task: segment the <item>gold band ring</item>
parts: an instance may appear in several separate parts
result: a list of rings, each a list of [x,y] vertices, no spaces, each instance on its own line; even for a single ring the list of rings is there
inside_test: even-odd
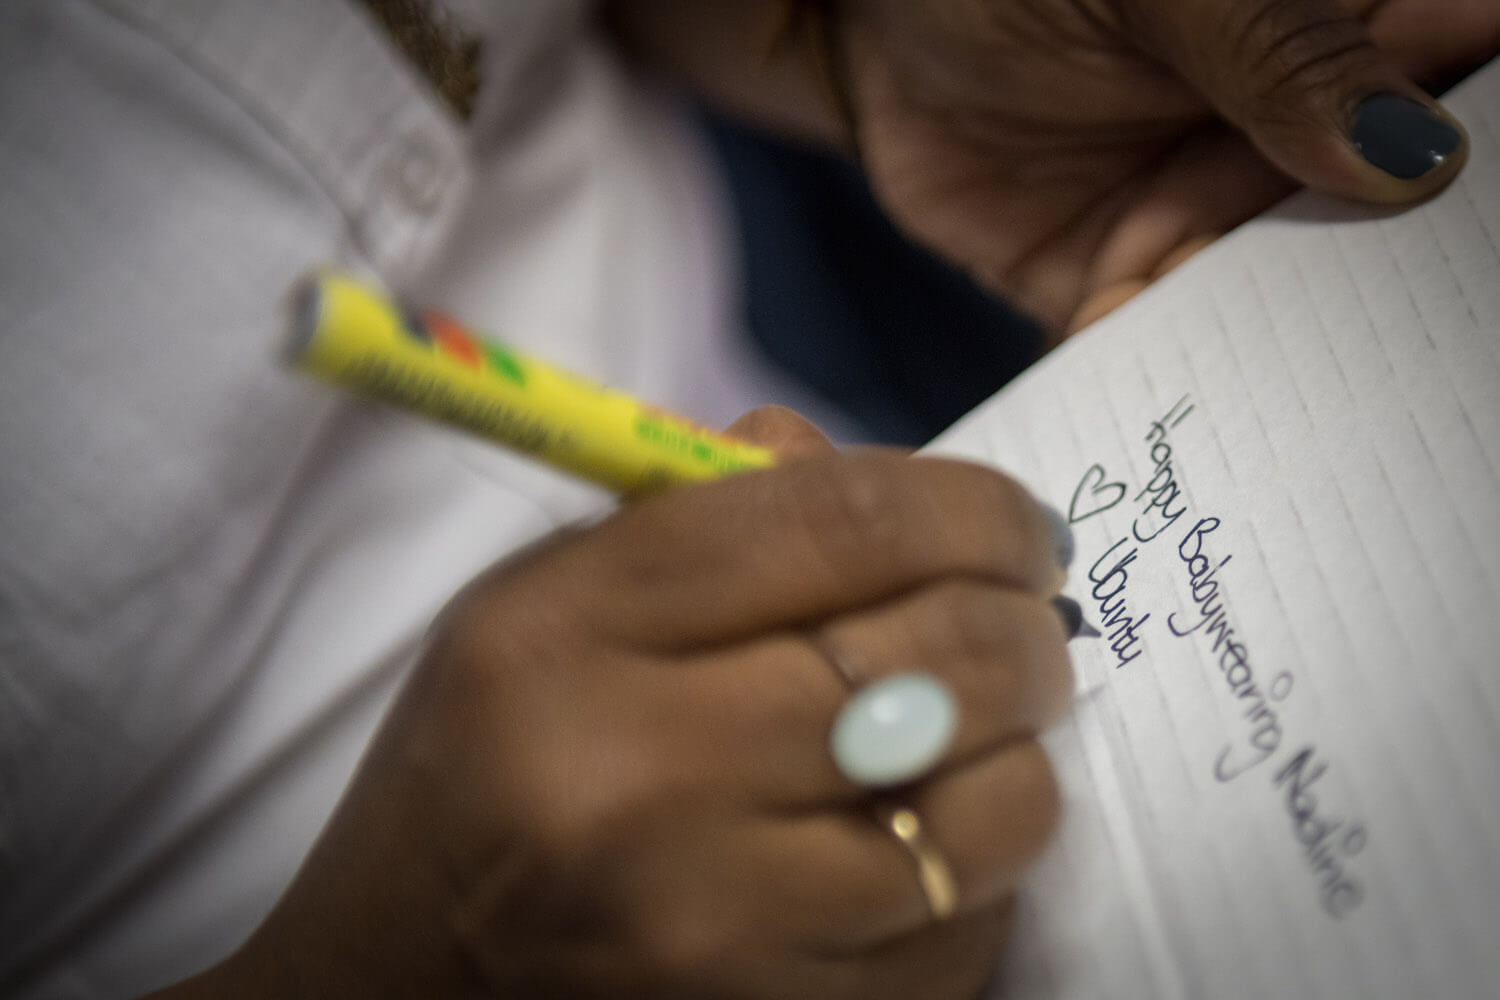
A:
[[[917,879],[932,918],[938,922],[954,916],[958,906],[958,887],[951,869],[943,855],[928,836],[918,815],[908,807],[894,807],[882,811],[880,821],[908,851],[915,862]]]

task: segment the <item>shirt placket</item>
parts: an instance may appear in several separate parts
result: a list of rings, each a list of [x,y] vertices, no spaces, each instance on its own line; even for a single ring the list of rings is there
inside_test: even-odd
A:
[[[366,10],[345,0],[197,0],[193,4],[148,0],[95,0],[123,18],[141,23],[250,112],[307,171],[338,207],[349,229],[351,263],[364,263],[398,288],[421,269],[440,244],[447,224],[459,211],[470,182],[466,130],[407,62]]]

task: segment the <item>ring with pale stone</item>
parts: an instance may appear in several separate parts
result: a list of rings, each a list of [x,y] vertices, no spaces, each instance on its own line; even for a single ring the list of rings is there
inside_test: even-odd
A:
[[[958,704],[946,683],[925,672],[902,672],[862,686],[859,672],[824,641],[817,645],[841,680],[855,691],[837,716],[830,734],[830,748],[837,768],[854,783],[866,788],[879,789],[910,782],[929,772],[949,749],[957,732]],[[878,822],[904,847],[915,865],[918,884],[933,920],[947,920],[958,908],[958,886],[946,859],[928,835],[918,814],[907,806],[885,805],[878,811]]]
[[[886,677],[856,690],[841,710],[830,732],[830,748],[837,768],[851,781],[865,788],[878,789],[907,783],[924,775],[944,756],[956,735],[958,715],[956,700],[945,683],[929,673],[907,672]]]

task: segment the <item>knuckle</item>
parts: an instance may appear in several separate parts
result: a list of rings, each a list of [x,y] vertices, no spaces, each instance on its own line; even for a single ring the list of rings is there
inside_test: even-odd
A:
[[[475,695],[513,686],[519,669],[557,674],[574,669],[585,657],[585,645],[571,616],[565,615],[561,604],[534,600],[526,595],[478,595],[444,612],[443,621],[429,634],[429,650],[445,664],[445,670]]]
[[[1206,46],[1202,51],[1227,53],[1232,64],[1238,67],[1252,67],[1262,58],[1262,54],[1275,45],[1279,37],[1285,33],[1284,26],[1304,0],[1254,0],[1254,2],[1241,2],[1227,7],[1219,23],[1217,45]]]
[[[1060,708],[1065,708],[1072,683],[1071,668],[1056,620],[1056,612],[1048,605],[1028,595],[986,588],[955,588],[947,619],[948,648],[980,670],[978,680],[986,717],[1005,721],[1021,715],[1029,724],[1042,725],[1054,718]]]
[[[753,694],[735,698],[732,710],[720,715],[715,727],[722,745],[732,753],[754,752],[758,748],[783,745],[790,740],[800,740],[805,732],[821,724],[834,706],[829,705],[828,691],[834,678],[821,676],[818,667],[794,676],[788,672],[778,675],[780,682],[774,688],[762,687]]]
[[[649,739],[611,731],[605,726],[585,746],[578,740],[576,731],[560,732],[524,749],[507,799],[525,820],[528,841],[556,858],[605,859],[628,852],[649,836],[650,828],[673,808],[681,773],[664,762],[660,747]]]
[[[525,840],[540,855],[553,859],[561,867],[566,860],[593,856],[606,850],[611,827],[606,818],[615,810],[589,787],[571,788],[558,783],[570,776],[549,768],[539,768],[519,777],[510,799],[523,808]]]
[[[955,587],[949,600],[946,627],[947,637],[953,648],[966,658],[981,662],[1000,661],[1004,663],[1012,662],[1017,649],[1025,649],[1031,646],[1028,634],[1032,617],[1025,612],[1032,601],[1023,595],[996,588],[969,584]]]
[[[965,460],[947,459],[923,459],[940,479],[944,502],[950,506],[936,523],[939,529],[947,529],[949,547],[962,550],[967,566],[987,572],[1000,571],[1006,576],[1023,580],[1033,568],[1050,564],[1050,529],[1030,492],[1017,480],[996,469]],[[1017,578],[1017,570],[1027,569]]]
[[[1016,479],[997,469],[967,461],[957,460],[941,460],[953,468],[955,472],[968,478],[970,488],[981,494],[986,505],[995,508],[996,513],[1012,518],[1034,505],[1029,491]]]
[[[994,661],[1006,662],[1009,643],[1009,626],[1003,606],[990,595],[980,593],[971,587],[950,605],[951,611],[948,621],[948,639],[960,656],[969,661],[988,664]]]
[[[1270,0],[1260,3],[1237,6],[1223,29],[1230,34],[1225,50],[1231,53],[1222,70],[1237,74],[1249,88],[1242,91],[1252,107],[1279,106],[1289,97],[1335,89],[1350,71],[1349,61],[1374,55],[1361,22],[1337,9],[1310,19],[1301,12],[1307,6],[1297,0]]]
[[[684,516],[679,508],[680,498],[669,493],[616,512],[594,529],[593,534],[605,540],[604,544],[586,553],[576,551],[577,563],[567,569],[591,577],[614,592],[626,594],[649,593],[670,585],[685,573],[697,571],[700,567],[684,564],[684,557],[692,550],[688,543],[702,524],[701,519],[691,514]],[[591,597],[598,591],[589,589]]]
[[[1014,776],[1014,797],[1018,807],[1016,815],[1023,820],[1020,826],[1021,839],[1026,845],[1026,854],[1035,857],[1056,831],[1062,818],[1062,799],[1059,785],[1049,758],[1039,742],[1035,740],[1027,740],[1013,751],[1018,755]]]
[[[980,527],[989,565],[1004,567],[1021,582],[1036,584],[1041,573],[1050,572],[1054,565],[1051,527],[1046,522],[1036,501],[1026,487],[1008,475],[981,466],[969,466],[975,478],[976,489],[983,491],[984,505],[978,515],[983,518]]]
[[[912,505],[909,478],[893,474],[894,468],[887,462],[820,463],[806,481],[796,509],[802,528],[833,564],[841,565],[854,556],[874,549],[890,551],[901,545],[915,525],[911,524]]]
[[[1027,668],[1031,673],[1028,689],[1036,700],[1037,723],[1045,725],[1064,715],[1071,702],[1074,683],[1073,666],[1067,650],[1067,642],[1058,611],[1048,602],[1032,601],[1018,624],[1024,645]]]
[[[792,501],[800,527],[827,564],[839,572],[875,566],[907,577],[969,571],[1029,577],[1050,549],[1036,529],[1042,524],[1029,493],[1016,481],[986,466],[954,459],[877,455],[812,466]]]
[[[437,613],[428,631],[428,646],[444,648],[455,662],[489,675],[502,671],[508,664],[533,662],[549,666],[578,658],[589,642],[585,629],[590,616],[581,614],[566,563],[560,565],[554,554],[566,551],[566,539],[560,535],[536,541],[472,580]]]
[[[986,717],[1000,719],[1009,718],[1021,693],[1021,678],[1029,658],[1029,643],[1020,629],[1024,628],[1024,619],[1018,618],[1009,595],[976,587],[966,587],[957,591],[949,605],[945,626],[948,648],[974,670],[982,694]]]

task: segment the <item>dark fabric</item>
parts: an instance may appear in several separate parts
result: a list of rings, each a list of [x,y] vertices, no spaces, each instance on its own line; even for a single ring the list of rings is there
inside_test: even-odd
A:
[[[1037,327],[979,289],[969,278],[904,238],[878,209],[858,169],[843,159],[758,135],[716,115],[704,114],[704,126],[719,157],[732,194],[741,237],[743,307],[750,332],[772,361],[861,423],[871,441],[921,445],[1003,385],[1036,357],[1042,340]]]

